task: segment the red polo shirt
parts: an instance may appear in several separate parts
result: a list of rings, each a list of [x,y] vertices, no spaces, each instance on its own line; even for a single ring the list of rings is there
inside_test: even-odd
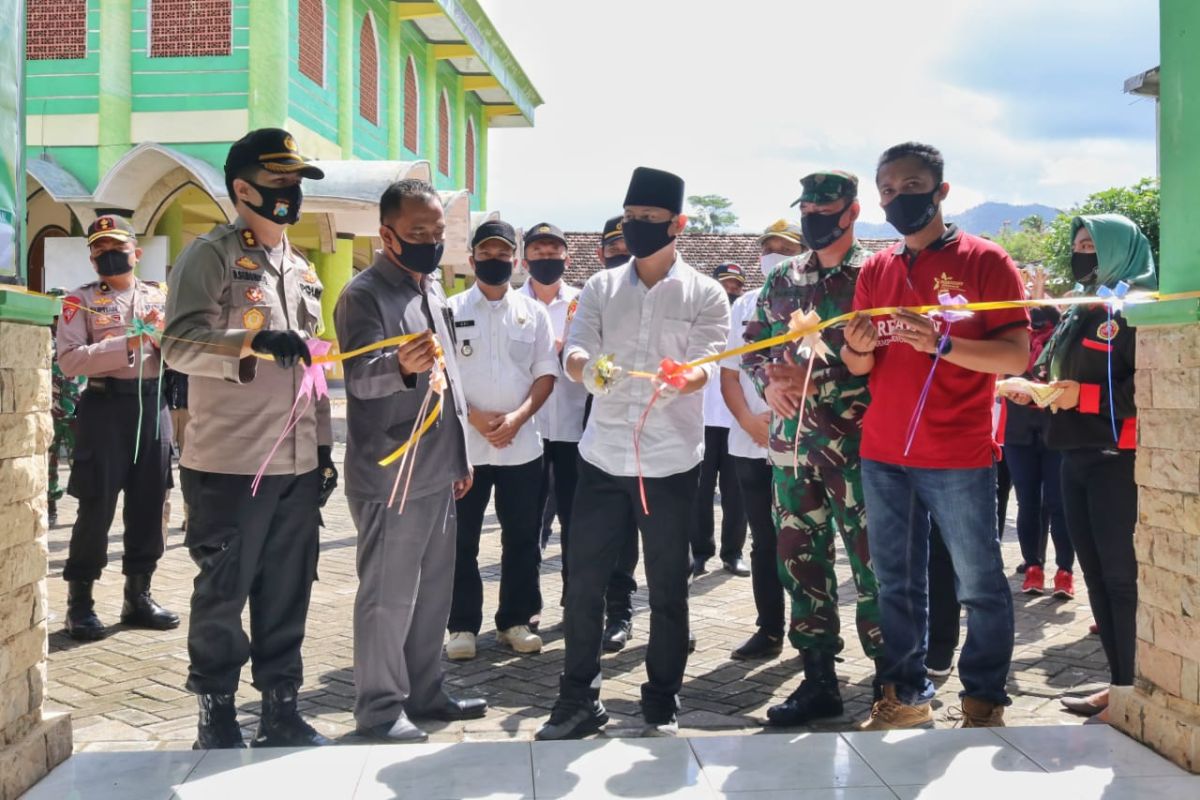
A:
[[[969,370],[940,359],[909,454],[903,454],[908,427],[934,360],[893,337],[896,322],[891,316],[875,317],[879,337],[875,351],[875,363],[868,380],[872,400],[864,418],[861,457],[896,465],[939,469],[989,467],[1000,452],[993,438],[992,413],[996,376]],[[871,256],[861,269],[854,302],[855,309],[936,304],[940,292],[964,295],[969,302],[1023,299],[1025,290],[1018,269],[1004,250],[992,242],[959,231],[951,225],[944,236],[911,259],[903,243]],[[953,338],[985,340],[1015,326],[1028,327],[1029,317],[1025,308],[976,312],[970,318],[952,323],[950,333]]]

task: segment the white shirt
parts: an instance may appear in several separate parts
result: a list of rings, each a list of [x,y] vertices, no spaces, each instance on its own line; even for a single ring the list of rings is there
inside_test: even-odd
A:
[[[587,391],[582,385],[566,380],[561,371],[552,394],[534,418],[543,440],[576,443],[582,438]],[[560,281],[559,292],[547,306],[538,300],[532,286],[532,280],[527,280],[518,291],[548,310],[555,341],[562,340],[567,321],[573,310],[570,305],[580,295],[580,290]]]
[[[721,393],[720,382],[720,364],[719,362],[711,378],[704,388],[703,397],[703,410],[704,426],[709,427],[717,427],[729,429],[737,427]]]
[[[589,358],[609,353],[622,369],[655,373],[664,357],[683,363],[719,352],[726,342],[729,326],[729,304],[724,290],[715,280],[698,273],[678,256],[667,275],[650,289],[639,279],[633,262],[593,274],[582,291],[568,335],[565,359],[577,352]],[[633,443],[635,429],[654,391],[650,380],[627,378],[608,394],[596,397],[580,446],[581,458],[613,476],[637,476]],[[703,455],[703,393],[695,392],[666,403],[656,403],[648,417],[641,440],[641,464],[644,477],[657,478],[685,472],[699,463]],[[713,363],[702,367],[710,381],[716,373]]]
[[[733,305],[731,312],[731,325],[728,340],[727,349],[732,350],[746,344],[743,337],[746,325],[755,316],[761,288],[742,295]],[[741,357],[733,357],[720,362],[721,369],[737,371],[741,390],[751,413],[757,415],[768,412],[770,408],[758,394],[752,381],[747,372],[740,367]],[[731,455],[744,458],[762,460],[767,458],[767,448],[759,446],[737,422],[733,420],[728,439],[728,450]]]
[[[457,361],[468,408],[507,413],[517,408],[526,398],[534,381],[541,376],[559,374],[553,334],[548,313],[540,304],[510,289],[499,302],[490,302],[476,286],[449,298],[458,344]],[[541,457],[541,439],[532,420],[522,426],[508,447],[495,448],[471,425],[467,424],[467,448],[472,465],[508,466],[524,464]]]

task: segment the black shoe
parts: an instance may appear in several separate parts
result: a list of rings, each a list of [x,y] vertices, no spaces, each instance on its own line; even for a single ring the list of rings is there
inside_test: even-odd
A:
[[[692,576],[694,578],[707,573],[708,571],[706,564],[707,559],[699,557],[693,557]]]
[[[456,721],[476,719],[484,717],[488,708],[488,701],[483,698],[472,698],[454,699],[446,695],[441,705],[434,708],[410,712],[409,717],[416,719],[431,719],[445,721]]]
[[[224,749],[242,749],[246,748],[238,721],[234,695],[230,694],[202,694],[197,696],[199,707],[198,737],[193,746],[193,750]]]
[[[105,638],[106,628],[94,612],[93,581],[68,581],[68,599],[66,621],[66,631],[71,638],[80,641],[95,641]]]
[[[56,501],[54,500],[48,500],[48,527],[52,528],[56,527],[58,519]]]
[[[760,629],[731,653],[731,658],[738,660],[751,660],[769,658],[773,658],[780,655],[782,651],[782,636],[772,636]]]
[[[132,626],[157,630],[170,630],[179,626],[180,620],[178,615],[160,606],[150,595],[151,575],[126,575],[124,594],[124,602],[120,619],[122,623]]]
[[[723,561],[723,567],[725,571],[740,577],[745,577],[750,575],[751,571],[743,557],[740,555],[732,559]]]
[[[632,621],[610,621],[603,633],[602,647],[605,652],[617,652],[623,650],[632,634]]]
[[[262,693],[262,711],[258,728],[251,743],[251,747],[310,747],[327,745],[331,743],[329,739],[320,734],[300,716],[297,707],[297,697],[296,688],[290,684],[282,684]]]
[[[767,710],[768,724],[778,726],[797,726],[819,719],[838,717],[843,714],[843,705],[834,668],[834,657],[832,653],[809,650],[803,651],[805,664],[805,678],[799,687],[782,703]]]
[[[548,721],[541,726],[535,735],[535,740],[544,741],[578,739],[600,730],[610,719],[600,700],[578,701],[566,701],[561,698],[556,703]]]
[[[689,628],[688,635],[688,639],[687,652],[690,654],[695,652],[697,644],[695,635]]]

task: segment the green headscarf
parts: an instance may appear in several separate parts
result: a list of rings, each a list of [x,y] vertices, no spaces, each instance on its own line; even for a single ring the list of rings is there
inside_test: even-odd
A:
[[[1153,290],[1157,288],[1154,260],[1148,239],[1131,219],[1119,214],[1100,214],[1074,217],[1071,224],[1071,238],[1072,244],[1080,227],[1086,226],[1095,245],[1098,261],[1095,283],[1088,287],[1091,292],[1103,285],[1112,289],[1122,280],[1132,289]],[[1043,351],[1038,364],[1049,364],[1051,380],[1059,377],[1063,354],[1074,346],[1080,335],[1082,322],[1088,311],[1088,306],[1074,306],[1065,315]]]

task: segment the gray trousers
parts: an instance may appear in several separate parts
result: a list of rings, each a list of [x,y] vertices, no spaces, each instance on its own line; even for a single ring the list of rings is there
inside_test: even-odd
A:
[[[358,532],[357,570],[359,582],[354,611],[354,670],[356,690],[355,718],[359,728],[394,722],[404,710],[412,714],[441,705],[443,672],[441,657],[444,635],[451,605],[456,541],[455,504],[450,486],[425,497],[409,498],[402,515],[380,503],[349,499],[349,508]]]

